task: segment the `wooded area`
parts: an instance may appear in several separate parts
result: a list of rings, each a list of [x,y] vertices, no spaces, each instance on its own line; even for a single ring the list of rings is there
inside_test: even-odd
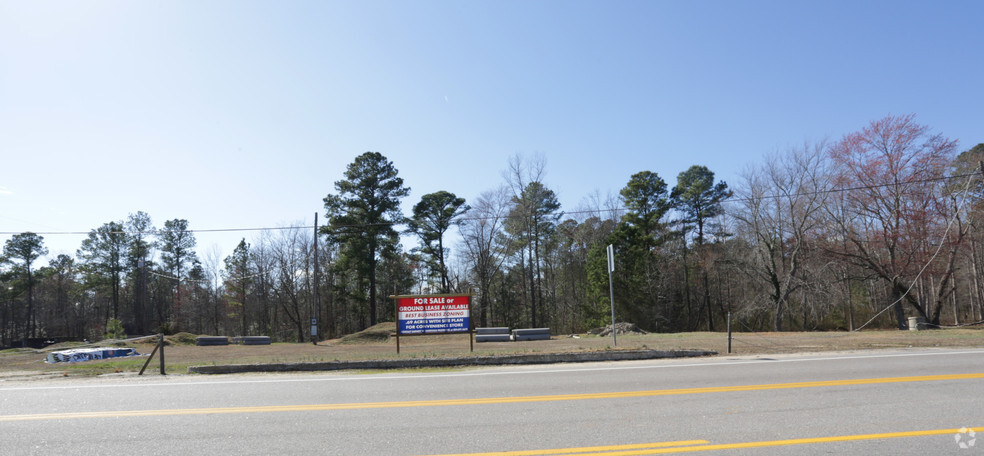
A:
[[[918,316],[935,326],[974,324],[984,320],[984,163],[984,143],[958,154],[955,141],[933,133],[910,115],[883,118],[834,142],[818,141],[767,156],[732,185],[716,179],[711,169],[697,165],[681,172],[672,188],[658,173],[643,170],[631,176],[617,197],[595,198],[568,212],[544,181],[544,162],[516,157],[509,160],[503,184],[468,201],[446,190],[424,195],[407,216],[399,208],[409,192],[393,163],[376,151],[357,156],[325,199],[323,227],[301,226],[262,231],[250,241],[243,239],[228,258],[199,254],[189,220],[167,220],[158,230],[147,213],[138,212],[91,230],[74,257],[63,254],[38,264],[47,253],[42,235],[20,232],[6,241],[0,261],[0,346],[18,345],[32,339],[99,339],[106,335],[190,332],[198,334],[267,335],[279,341],[308,341],[312,315],[319,319],[319,338],[334,338],[394,318],[390,294],[474,292],[473,322],[478,326],[551,327],[555,334],[578,333],[610,323],[606,246],[615,246],[614,294],[617,318],[654,332],[721,330],[730,311],[741,330],[855,330],[862,326],[905,329],[907,316]]]

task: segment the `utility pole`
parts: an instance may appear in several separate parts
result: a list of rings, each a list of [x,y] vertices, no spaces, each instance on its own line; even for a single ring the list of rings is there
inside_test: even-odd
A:
[[[317,320],[319,304],[319,273],[318,220],[318,214],[316,211],[314,218],[314,263],[313,292],[312,313],[311,341],[316,346],[318,341]]]
[[[145,299],[146,283],[145,259],[142,257],[138,259],[138,264],[137,264],[139,272],[138,278],[137,297],[136,296],[137,305],[135,311],[138,329],[138,332],[142,334],[146,331],[146,304]]]

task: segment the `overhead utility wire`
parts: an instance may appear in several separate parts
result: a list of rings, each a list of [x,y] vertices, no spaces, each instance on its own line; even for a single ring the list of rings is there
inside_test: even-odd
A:
[[[934,253],[913,279],[909,287],[904,294],[875,315],[868,321],[852,332],[858,332],[876,319],[882,314],[902,301],[912,290],[920,279],[922,275],[928,268],[940,253],[945,243],[941,241]],[[946,238],[959,214],[960,209],[966,201],[967,195],[969,194],[970,186],[974,176],[979,175],[980,171],[966,175],[968,178],[959,202],[943,234],[941,240]]]
[[[148,271],[149,274],[166,279],[182,282],[204,283],[211,284],[214,279],[200,279],[180,278],[152,271]],[[232,276],[226,277],[226,279],[233,280],[247,280],[264,275],[266,273],[257,273],[244,276]]]
[[[972,173],[933,178],[917,179],[899,182],[820,190],[786,195],[765,195],[758,197],[731,197],[723,199],[724,202],[749,202],[761,199],[774,199],[811,196],[861,190],[868,190],[903,185],[945,181],[978,175],[979,171]],[[212,229],[197,229],[183,230],[180,232],[193,233],[247,232],[264,231],[283,231],[299,229],[314,229],[313,224],[303,226],[277,227],[228,228]],[[562,211],[561,214],[572,215],[594,214],[606,212],[620,212],[627,211],[627,208],[609,208],[607,209],[594,209],[570,211]],[[337,227],[341,229],[348,228],[380,227],[402,224],[401,220],[377,223],[341,225]],[[91,231],[62,231],[32,232],[39,235],[89,235]],[[109,234],[134,234],[157,235],[174,230],[152,230],[139,232],[114,231]],[[460,217],[458,221],[477,221],[490,219],[488,217]],[[0,231],[0,235],[16,235],[25,231]],[[521,218],[522,216],[507,216],[500,218]]]

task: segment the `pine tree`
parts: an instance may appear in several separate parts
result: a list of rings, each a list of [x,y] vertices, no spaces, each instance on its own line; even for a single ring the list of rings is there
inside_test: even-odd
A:
[[[441,293],[450,293],[450,284],[445,258],[448,249],[444,245],[444,235],[451,226],[457,223],[456,219],[469,210],[464,198],[460,198],[452,193],[445,191],[423,195],[420,202],[413,207],[413,218],[408,221],[409,231],[415,234],[420,238],[422,245],[421,252],[428,256],[427,264],[433,275],[439,276],[441,283]]]
[[[122,277],[126,269],[126,257],[128,242],[128,236],[124,231],[123,224],[119,222],[109,222],[91,231],[86,239],[84,239],[78,252],[79,257],[95,275],[97,283],[108,285],[111,291],[112,303],[112,319],[120,320],[119,306]]]
[[[721,181],[715,184],[714,173],[704,166],[696,165],[679,174],[677,186],[673,190],[671,196],[677,209],[683,213],[682,225],[684,234],[696,230],[695,237],[702,275],[703,295],[702,309],[706,311],[708,330],[714,330],[706,263],[705,243],[708,226],[712,219],[724,213],[723,201],[732,195],[726,182]]]
[[[375,325],[377,320],[376,283],[377,269],[380,254],[387,248],[395,248],[400,236],[393,226],[403,222],[403,216],[399,205],[401,199],[409,194],[410,189],[404,186],[393,163],[379,152],[366,152],[355,159],[347,168],[344,179],[335,182],[336,194],[330,194],[323,199],[326,209],[327,225],[322,229],[332,242],[337,242],[341,248],[341,256],[335,267],[354,269],[360,282],[367,281],[369,326]]]
[[[4,257],[9,260],[19,260],[22,264],[26,277],[26,284],[28,293],[27,300],[28,335],[32,338],[36,336],[36,319],[34,313],[34,280],[32,266],[34,261],[48,253],[48,249],[43,244],[43,237],[31,232],[27,232],[14,235],[4,244]]]

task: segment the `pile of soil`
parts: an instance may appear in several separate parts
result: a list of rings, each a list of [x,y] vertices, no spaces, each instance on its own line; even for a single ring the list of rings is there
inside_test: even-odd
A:
[[[170,336],[165,336],[165,342],[170,344],[179,345],[197,345],[196,337],[198,336],[185,332],[180,332]]]
[[[616,335],[633,334],[647,334],[647,332],[639,328],[634,323],[620,322],[614,325],[615,327]],[[604,327],[591,330],[589,333],[602,337],[611,335],[613,326],[609,325]]]
[[[339,342],[341,344],[360,344],[371,343],[388,342],[390,338],[391,334],[395,333],[397,325],[393,322],[383,322],[359,332],[342,337]]]

